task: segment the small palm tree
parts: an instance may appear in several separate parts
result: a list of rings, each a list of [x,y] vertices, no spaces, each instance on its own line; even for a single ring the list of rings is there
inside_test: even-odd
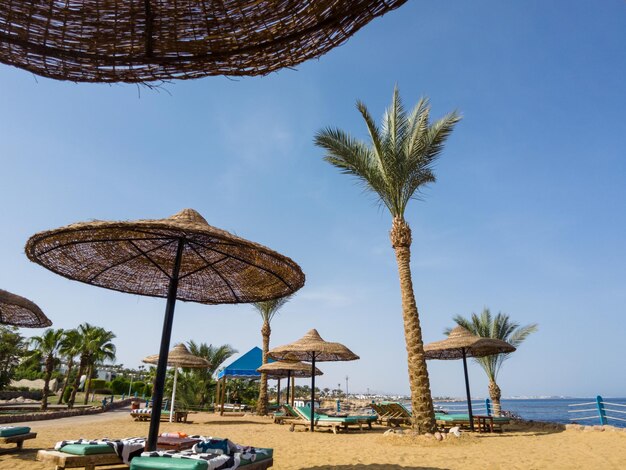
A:
[[[286,296],[281,298],[253,303],[252,305],[258,312],[262,318],[263,324],[261,329],[262,339],[262,363],[266,365],[270,342],[271,330],[270,323],[279,310],[290,300],[292,296]],[[262,371],[259,390],[259,397],[257,405],[257,413],[263,416],[268,414],[267,374]]]
[[[436,426],[427,368],[424,356],[422,335],[412,282],[410,264],[411,230],[404,216],[408,202],[412,199],[419,199],[419,191],[426,184],[435,182],[432,165],[443,150],[445,142],[461,118],[455,111],[430,124],[430,107],[427,99],[421,99],[410,114],[406,112],[400,99],[398,89],[395,87],[391,104],[385,114],[380,129],[375,123],[363,102],[357,102],[357,108],[365,121],[369,134],[369,143],[357,140],[339,129],[327,128],[319,132],[315,138],[316,144],[326,150],[325,160],[346,174],[356,177],[368,191],[374,192],[392,214],[391,244],[394,249],[399,272],[405,337],[408,359],[409,380],[413,415],[412,425],[418,433],[435,432]]]
[[[59,355],[65,359],[67,367],[61,391],[58,399],[57,404],[61,404],[63,399],[64,394],[69,384],[70,377],[73,370],[75,360],[80,351],[81,337],[79,333],[75,328],[71,330],[66,330],[61,341],[61,345],[59,349]]]
[[[185,374],[189,374],[190,379],[186,382],[195,383],[192,390],[186,391],[185,378],[183,380],[181,388],[184,397],[192,394],[197,396],[197,404],[201,406],[205,406],[210,404],[211,394],[214,387],[214,382],[212,378],[220,365],[238,351],[228,344],[219,346],[208,345],[204,343],[199,344],[192,340],[186,343],[191,354],[204,358],[210,363],[209,369],[183,369]]]
[[[457,315],[452,319],[458,324],[477,336],[505,341],[517,348],[521,345],[530,334],[538,330],[538,324],[530,324],[522,327],[518,323],[512,322],[508,314],[498,313],[494,318],[488,308],[484,308],[480,316],[473,312],[470,319]],[[489,378],[489,393],[493,406],[493,412],[496,417],[501,415],[501,390],[496,381],[501,366],[511,353],[503,353],[474,359],[483,369]],[[447,335],[452,331],[450,327],[443,332]]]
[[[85,388],[84,404],[88,404],[88,399],[91,387],[91,378],[94,372],[96,365],[101,364],[106,361],[111,361],[115,360],[116,348],[112,341],[116,336],[113,332],[105,330],[104,328],[96,327],[87,345],[88,352],[87,371],[87,378]]]
[[[53,372],[58,361],[58,354],[61,346],[64,333],[63,329],[54,329],[50,328],[45,330],[41,336],[35,336],[30,339],[30,343],[33,348],[31,355],[37,357],[44,362],[45,366],[44,385],[41,406],[42,411],[47,410],[48,405],[49,383]]]

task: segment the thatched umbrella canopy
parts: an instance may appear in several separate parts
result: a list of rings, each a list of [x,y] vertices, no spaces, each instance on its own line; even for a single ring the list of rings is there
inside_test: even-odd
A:
[[[32,328],[50,327],[52,323],[35,303],[25,298],[0,289],[0,324]]]
[[[62,276],[101,287],[134,294],[167,298],[167,302],[153,397],[155,409],[161,409],[162,398],[175,303],[177,299],[208,304],[247,303],[272,299],[293,293],[304,285],[304,274],[294,261],[270,249],[211,226],[196,210],[186,209],[166,219],[115,222],[99,221],[79,223],[33,235],[26,244],[26,255],[33,261]],[[158,434],[159,416],[152,413],[147,449],[154,451]]]
[[[284,67],[291,67],[308,59],[320,56],[340,44],[373,19],[401,6],[407,0],[353,0],[346,2],[331,0],[262,1],[256,0],[89,0],[48,1],[34,0],[0,0],[0,61],[50,78],[80,82],[147,82],[156,80],[189,79],[212,75],[229,75],[233,76],[264,75]]]
[[[209,368],[211,365],[209,361],[201,357],[191,354],[185,345],[181,344],[177,344],[172,350],[168,352],[167,365],[175,368],[174,379],[171,400],[169,422],[173,421],[177,385],[178,367],[189,368]],[[160,355],[156,354],[147,357],[143,359],[143,362],[149,364],[158,365]]]
[[[283,360],[288,357],[309,362],[311,362],[311,371],[315,371],[315,365],[316,361],[348,361],[360,359],[359,357],[341,343],[332,342],[328,342],[322,339],[316,329],[312,329],[300,339],[292,343],[274,348],[268,352],[268,356],[277,360]],[[314,432],[314,422],[315,382],[315,374],[311,373],[311,431]]]
[[[517,349],[505,341],[477,336],[473,334],[465,328],[457,325],[450,333],[446,339],[424,345],[425,359],[437,359],[446,360],[463,359],[464,373],[470,426],[473,431],[473,416],[466,357],[482,357],[502,353],[510,353]]]
[[[284,360],[267,363],[256,370],[259,372],[266,372],[270,378],[278,379],[278,401],[280,405],[280,379],[287,377],[287,402],[290,402],[290,382],[291,384],[291,403],[294,399],[295,378],[298,377],[304,378],[311,377],[312,371],[310,365],[304,363],[296,359],[296,357],[288,354]],[[315,375],[318,376],[324,373],[315,367]]]

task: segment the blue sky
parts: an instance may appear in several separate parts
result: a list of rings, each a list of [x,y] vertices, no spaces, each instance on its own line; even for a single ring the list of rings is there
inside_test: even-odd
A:
[[[425,190],[424,201],[410,203],[406,216],[413,229],[413,276],[425,342],[440,340],[453,315],[479,312],[485,306],[508,313],[521,324],[537,322],[540,329],[504,364],[499,381],[504,395],[626,396],[623,356],[626,294],[626,159],[626,79],[626,7],[622,1],[519,2],[414,0],[363,28],[347,43],[316,60],[265,77],[234,79],[219,77],[169,84],[159,92],[128,85],[73,84],[48,80],[8,66],[0,65],[0,129],[1,197],[0,287],[36,301],[58,327],[71,328],[86,320],[116,332],[119,362],[135,367],[145,355],[157,353],[165,301],[122,294],[66,280],[28,261],[22,247],[33,233],[88,219],[164,218],[188,206],[197,209],[213,225],[268,246],[297,260],[308,277],[305,286],[273,322],[272,346],[293,341],[315,326],[326,340],[343,342],[362,357],[358,362],[321,364],[320,386],[333,388],[350,376],[350,391],[409,393],[398,281],[388,234],[391,219],[374,198],[322,160],[322,151],[312,144],[314,133],[329,124],[365,138],[365,128],[353,104],[361,98],[379,120],[397,83],[407,108],[428,95],[436,118],[456,108],[464,115],[436,167],[438,182]],[[230,343],[242,353],[260,342],[261,319],[250,306],[207,306],[178,302],[171,343],[193,339],[214,344]],[[461,362],[429,362],[433,395],[464,395]],[[481,370],[471,365],[472,395],[485,396],[487,383]]]

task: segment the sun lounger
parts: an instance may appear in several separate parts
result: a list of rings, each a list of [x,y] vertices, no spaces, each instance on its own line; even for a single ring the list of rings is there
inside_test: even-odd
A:
[[[296,411],[288,404],[284,404],[282,407],[282,411],[274,413],[273,417],[274,423],[281,424],[295,420],[300,419],[300,417]]]
[[[378,417],[377,422],[380,424],[388,426],[399,426],[403,424],[410,425],[411,421],[411,417],[406,415],[406,410],[403,406],[402,409],[393,406],[389,403],[372,403],[370,406],[376,413]]]
[[[56,470],[61,470],[67,468],[83,468],[91,470],[98,466],[123,466],[128,467],[128,462],[132,457],[143,451],[146,441],[142,438],[133,438],[115,441],[106,439],[98,441],[90,441],[81,439],[76,441],[61,441],[55,446],[55,450],[40,450],[37,455],[37,460],[46,463],[52,463]]]
[[[6,427],[0,427],[0,444],[16,444],[16,447],[0,448],[0,454],[12,452],[22,449],[25,440],[36,438],[37,434],[30,432],[32,430],[28,427],[8,426]]]
[[[152,413],[152,408],[143,408],[141,409],[131,410],[130,414],[132,418],[136,421],[150,421]],[[173,421],[179,423],[187,423],[188,415],[188,411],[174,411]],[[169,421],[169,411],[162,411],[160,415],[160,421]]]
[[[339,430],[347,430],[351,426],[358,426],[361,431],[364,423],[371,429],[371,424],[376,418],[374,415],[370,416],[348,416],[342,417],[325,415],[316,413],[314,417],[314,426],[317,428],[330,428],[336,435]],[[296,426],[303,426],[307,429],[310,425],[311,419],[311,411],[309,407],[296,407],[295,410],[299,415],[300,419],[291,422],[290,430],[294,431]]]
[[[468,414],[442,414],[436,413],[435,417],[436,419],[437,425],[444,429],[456,426],[466,427],[470,427],[469,416]],[[490,416],[474,415],[474,423],[481,432],[484,428],[488,427],[491,432],[495,431],[496,429],[502,431],[502,426],[511,422],[510,418],[506,417],[494,417]]]
[[[77,455],[54,450],[39,450],[37,456],[37,460],[44,463],[52,464],[56,470],[62,470],[68,468],[83,468],[86,470],[94,470],[96,466],[122,466],[127,467],[123,462],[121,458],[114,453],[87,454],[81,455]]]

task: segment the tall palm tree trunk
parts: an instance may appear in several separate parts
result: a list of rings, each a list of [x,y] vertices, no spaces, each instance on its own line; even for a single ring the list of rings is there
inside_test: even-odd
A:
[[[75,401],[76,394],[80,383],[80,378],[83,374],[85,366],[85,359],[81,358],[79,365],[79,368],[76,375],[70,397],[68,401],[68,408],[73,408]]]
[[[49,384],[54,366],[54,359],[51,355],[46,358],[46,369],[44,377],[44,385],[42,394],[41,407],[41,411],[46,411],[48,406],[48,395],[50,390],[49,388]]]
[[[72,370],[74,364],[72,359],[71,358],[68,362],[68,366],[66,374],[59,397],[58,401],[57,402],[58,405],[62,404],[63,398],[64,395],[67,388]]]
[[[268,393],[267,374],[263,372],[261,376],[259,391],[259,398],[257,408],[258,414],[264,416],[268,414]],[[267,357],[269,349],[271,330],[270,325],[268,321],[264,321],[261,331],[263,344],[262,347],[262,360],[263,364],[267,364]]]
[[[91,378],[93,371],[93,364],[89,364],[87,370],[85,385],[84,389],[85,393],[84,401],[84,405],[87,405],[89,398],[89,394],[91,386]]]
[[[494,380],[490,380],[489,387],[489,392],[490,398],[492,402],[493,408],[493,415],[497,417],[501,416],[501,389]]]
[[[410,265],[410,246],[412,241],[410,228],[404,219],[400,217],[394,217],[390,234],[391,244],[394,249],[399,273],[402,302],[404,329],[408,360],[409,383],[411,392],[412,418],[412,427],[420,433],[429,433],[437,431],[427,369],[424,354],[422,336],[418,313],[413,288]]]

